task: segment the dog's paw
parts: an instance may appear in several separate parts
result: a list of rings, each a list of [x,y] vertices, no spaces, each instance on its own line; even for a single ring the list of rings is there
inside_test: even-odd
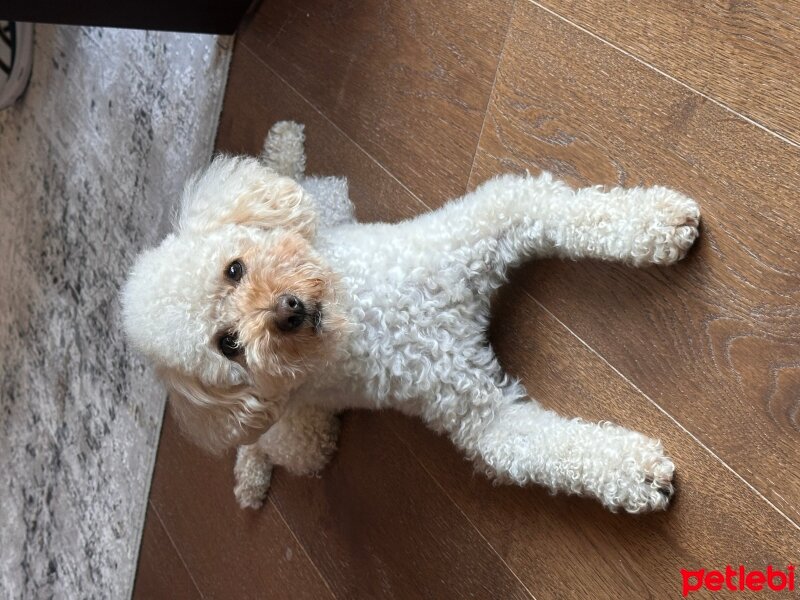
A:
[[[666,509],[675,492],[675,487],[673,482],[674,464],[669,458],[662,456],[653,459],[650,464],[645,466],[644,473],[644,478],[635,482],[626,501],[622,506],[627,512],[635,513]]]
[[[654,187],[644,191],[644,196],[638,210],[641,214],[640,229],[635,236],[632,254],[635,264],[639,265],[652,264],[667,265],[675,263],[684,257],[699,235],[700,211],[695,201],[675,191],[660,187]]]
[[[606,487],[601,499],[611,509],[621,508],[630,513],[639,513],[666,509],[675,493],[673,479],[675,467],[671,459],[664,455],[661,443],[648,439],[641,449],[625,460],[620,470]]]
[[[257,509],[261,507],[269,487],[271,479],[272,466],[263,450],[254,445],[239,447],[234,472],[236,483],[234,489],[234,494],[241,508],[248,508]]]

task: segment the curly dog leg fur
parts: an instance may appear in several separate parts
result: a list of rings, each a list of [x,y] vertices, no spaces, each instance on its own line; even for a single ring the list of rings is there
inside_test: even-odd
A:
[[[506,379],[497,384],[482,375],[457,389],[440,390],[436,399],[437,413],[427,413],[426,419],[442,424],[453,440],[475,463],[477,468],[497,481],[525,485],[533,483],[544,486],[551,491],[593,496],[611,510],[622,508],[633,513],[666,508],[673,491],[672,478],[674,467],[659,441],[611,423],[592,423],[577,419],[568,419],[546,409],[530,398],[519,383]]]
[[[475,254],[491,252],[495,269],[502,269],[536,257],[559,256],[575,259],[586,258],[620,261],[636,265],[674,263],[685,255],[698,235],[699,209],[695,202],[679,193],[662,187],[602,190],[599,186],[574,190],[546,173],[536,176],[503,175],[485,182],[472,192],[434,212],[422,215],[407,224],[407,235],[435,250],[449,251],[472,247]]]
[[[253,445],[239,446],[234,470],[235,482],[234,494],[241,508],[260,508],[263,503],[271,481],[272,465],[265,451],[258,442]]]
[[[336,449],[339,430],[339,420],[334,414],[324,409],[313,406],[290,407],[272,428],[263,435],[259,442],[263,446],[271,461],[297,475],[309,475],[320,471],[329,461]]]
[[[236,482],[234,494],[242,508],[257,508],[261,506],[269,487],[273,465],[282,466],[295,475],[309,475],[320,471],[329,461],[336,449],[339,427],[338,418],[331,412],[313,406],[291,407],[273,427],[254,444],[239,447],[234,471]]]
[[[594,496],[610,510],[622,509],[632,513],[666,508],[673,491],[672,478],[675,466],[665,455],[661,442],[611,423],[592,423],[577,419],[568,419],[543,408],[533,400],[525,399],[499,407],[493,420],[474,441],[475,459],[488,475],[502,482],[510,482],[522,485],[536,483],[552,491]]]

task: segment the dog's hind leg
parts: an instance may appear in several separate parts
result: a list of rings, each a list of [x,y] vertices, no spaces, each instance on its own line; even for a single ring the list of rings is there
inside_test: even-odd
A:
[[[260,159],[263,164],[280,175],[287,176],[299,181],[304,176],[306,160],[304,148],[305,135],[303,125],[289,121],[279,121],[272,126],[265,140]]]
[[[650,264],[672,264],[683,258],[698,236],[700,213],[698,205],[691,199],[675,191],[662,187],[640,188],[613,188],[606,190],[599,186],[576,190],[544,220],[545,235],[552,245],[553,254],[569,258],[592,258],[622,262],[638,266]]]
[[[672,478],[675,466],[665,455],[660,441],[651,439],[641,434],[610,423],[592,423],[577,419],[568,419],[541,407],[534,400],[524,399],[503,407],[475,441],[475,457],[487,474],[500,480],[523,485],[531,483],[542,485],[553,491],[593,496],[611,510],[620,508],[633,513],[666,508],[673,491]]]
[[[699,209],[694,201],[679,193],[662,187],[605,190],[595,187],[574,190],[545,172],[538,176],[503,175],[487,181],[470,193],[410,222],[406,234],[411,242],[435,250],[463,253],[465,260],[481,260],[489,274],[502,276],[507,268],[530,258],[556,256],[571,258],[592,258],[620,261],[636,265],[673,263],[683,257],[698,235]]]
[[[406,247],[424,249],[429,270],[447,274],[454,290],[462,280],[487,306],[490,293],[505,282],[508,269],[532,258],[558,256],[575,259],[588,258],[620,261],[635,265],[672,263],[683,257],[698,235],[699,209],[694,201],[674,191],[659,187],[603,190],[599,188],[572,189],[546,172],[538,176],[503,175],[487,181],[465,196],[446,204],[442,208],[398,225],[395,230]]]
[[[661,442],[611,423],[592,423],[577,419],[567,419],[543,407],[528,397],[519,383],[510,381],[487,388],[485,378],[480,377],[475,386],[461,391],[459,399],[440,397],[436,404],[447,409],[437,420],[448,430],[455,443],[467,452],[478,468],[497,481],[524,485],[533,483],[544,486],[551,491],[593,496],[611,510],[622,509],[634,513],[666,508],[674,490],[672,480],[675,465],[665,455]]]

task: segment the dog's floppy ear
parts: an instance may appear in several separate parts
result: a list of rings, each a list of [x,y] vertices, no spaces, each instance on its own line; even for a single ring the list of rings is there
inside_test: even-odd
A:
[[[264,401],[254,396],[246,385],[237,386],[233,388],[218,389],[204,385],[193,378],[165,370],[159,373],[172,391],[170,395],[170,404],[183,433],[198,445],[213,453],[217,454],[226,449],[238,445],[252,443],[278,420],[282,401]]]
[[[279,175],[254,158],[218,155],[208,167],[191,178],[186,184],[182,197],[178,228],[185,231],[203,232],[225,225],[233,224],[268,229],[280,228],[294,231],[312,240],[316,231],[317,217],[313,202],[300,185],[291,178]]]

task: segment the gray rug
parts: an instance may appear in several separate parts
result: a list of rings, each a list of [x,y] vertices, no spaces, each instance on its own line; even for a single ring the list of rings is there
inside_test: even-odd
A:
[[[163,237],[183,180],[210,158],[227,73],[230,39],[208,36],[37,25],[33,80],[23,103],[0,113],[0,475],[0,598],[124,598],[130,594],[163,408],[164,393],[151,372],[130,352],[120,331],[118,289],[137,252]]]

